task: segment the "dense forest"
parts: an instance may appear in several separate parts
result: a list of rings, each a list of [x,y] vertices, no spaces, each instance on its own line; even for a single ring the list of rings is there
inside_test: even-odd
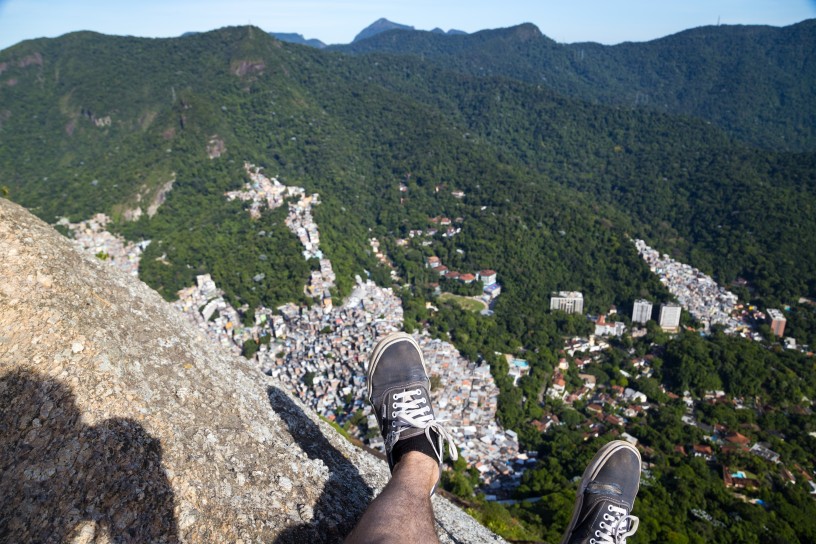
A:
[[[216,213],[217,191],[239,187],[243,180],[237,165],[249,160],[285,181],[331,197],[320,213],[329,218],[344,206],[362,220],[352,227],[340,219],[325,227],[349,273],[376,266],[364,250],[366,228],[395,233],[409,225],[415,228],[458,205],[449,195],[454,188],[466,192],[462,214],[488,205],[489,211],[464,229],[465,237],[490,230],[497,240],[520,239],[510,250],[476,235],[467,258],[483,267],[502,260],[505,280],[532,294],[579,287],[589,291],[592,308],[624,302],[643,287],[623,277],[615,284],[605,280],[605,265],[629,236],[642,238],[728,284],[740,277],[749,281],[748,296],[775,304],[815,293],[816,254],[805,249],[815,245],[814,156],[749,149],[706,123],[651,112],[591,105],[524,82],[465,75],[413,58],[380,55],[349,56],[284,44],[253,28],[235,28],[170,40],[103,37],[89,32],[29,42],[5,50],[2,88],[4,145],[0,153],[0,180],[11,196],[51,222],[63,214],[78,220],[103,210],[122,220],[125,211],[150,201],[163,183],[175,176],[178,188],[190,185],[210,199],[198,212],[238,221],[239,210]],[[137,227],[120,222],[125,233],[156,238],[162,232],[194,231],[184,214],[168,212],[184,191],[170,191],[166,208]],[[160,288],[170,277],[187,278],[200,263],[169,260],[173,272],[150,266],[143,279]],[[207,158],[206,147],[213,137],[223,141],[227,152],[218,159]],[[413,185],[407,201],[400,202],[396,184],[408,176]],[[266,301],[280,300],[288,289],[277,281]],[[633,251],[620,268],[638,269]],[[174,281],[161,290],[169,296],[182,284]],[[236,300],[255,300],[248,292],[233,291]],[[481,230],[478,224],[492,221],[496,226]],[[515,249],[519,255],[497,255]],[[240,227],[224,229],[238,235]]]
[[[528,23],[505,29],[486,30],[469,35],[445,36],[437,33],[402,29],[383,32],[367,39],[329,49],[357,54],[384,53],[417,57],[426,62],[435,62],[453,71],[477,77],[502,77],[546,87],[564,95],[579,98],[588,102],[642,109],[693,117],[713,123],[741,140],[766,149],[797,151],[813,151],[816,144],[816,106],[810,83],[816,75],[816,64],[811,53],[816,47],[815,20],[808,20],[785,28],[765,26],[723,26],[695,28],[649,42],[637,43],[627,42],[612,46],[590,43],[560,44],[541,34],[538,28]]]
[[[687,72],[666,82],[667,107],[641,108],[613,96],[628,80],[612,83],[598,75],[601,65],[641,67],[678,51],[676,43],[740,43],[735,29],[691,31],[650,44],[632,44],[609,50],[586,45],[587,59],[574,48],[551,43],[528,27],[475,35],[435,37],[428,51],[407,47],[427,37],[412,35],[393,52],[382,46],[404,36],[389,32],[352,54],[281,43],[255,27],[232,28],[175,39],[143,39],[76,33],[56,39],[25,42],[0,53],[0,189],[52,224],[62,215],[78,221],[100,211],[114,216],[113,228],[131,240],[150,239],[139,276],[168,299],[208,271],[235,306],[275,306],[285,301],[306,302],[302,288],[316,262],[303,260],[298,241],[284,225],[284,208],[252,219],[240,202],[228,202],[223,194],[246,183],[245,161],[265,168],[267,174],[322,196],[314,211],[323,250],[335,266],[339,296],[349,292],[355,273],[390,286],[389,271],[377,262],[367,240],[376,235],[399,274],[407,331],[425,327],[435,336],[451,340],[469,360],[489,365],[500,391],[499,417],[541,461],[524,475],[516,498],[544,498],[506,508],[473,495],[474,475],[461,465],[447,476],[446,487],[461,497],[484,523],[511,539],[554,541],[568,519],[576,475],[610,433],[592,436],[585,405],[568,406],[542,397],[562,356],[563,336],[590,334],[592,325],[585,317],[549,311],[549,294],[555,290],[582,290],[590,314],[606,313],[613,304],[626,316],[637,297],[666,302],[671,296],[638,256],[631,239],[635,237],[732,285],[744,300],[787,308],[788,332],[800,343],[816,345],[816,309],[804,297],[816,297],[816,159],[811,139],[814,123],[801,86],[812,86],[810,57],[800,58],[794,45],[813,41],[812,23],[786,29],[750,31],[755,49],[730,48],[728,62],[712,54],[719,44],[696,51],[700,76]],[[622,337],[590,371],[604,388],[633,386],[647,394],[655,408],[631,420],[629,429],[650,452],[651,474],[639,497],[640,539],[676,542],[813,542],[814,504],[803,481],[785,485],[775,466],[750,458],[735,460],[764,482],[756,495],[767,507],[742,501],[723,487],[721,470],[731,457],[708,463],[675,450],[706,440],[702,428],[682,423],[685,405],[668,393],[724,391],[728,402],[697,405],[694,415],[700,422],[740,430],[812,473],[816,462],[810,401],[816,394],[812,359],[770,341],[761,344],[716,333],[707,338],[687,332],[672,340],[651,322],[645,338]],[[790,102],[776,120],[758,114],[751,99],[741,105],[739,116],[704,120],[719,103],[700,93],[682,101],[701,77],[714,89],[725,84],[709,73],[729,73],[728,89],[755,87],[758,74],[730,70],[764,47],[769,57],[799,63],[793,84],[785,72],[762,88],[766,103],[787,88]],[[433,283],[445,282],[424,266],[431,254],[456,271],[496,270],[503,289],[490,317],[436,298]],[[560,85],[544,85],[530,67],[545,64],[544,50],[592,65]],[[449,217],[460,231],[453,236],[431,235],[398,245],[413,230],[429,230],[435,217]],[[514,384],[499,353],[523,354],[532,372]],[[655,374],[635,377],[631,359],[649,356]],[[545,433],[533,423],[554,415],[564,423]],[[573,366],[565,377],[572,387],[582,383]],[[465,286],[443,285],[448,291],[471,294]],[[804,112],[794,123],[788,107]]]

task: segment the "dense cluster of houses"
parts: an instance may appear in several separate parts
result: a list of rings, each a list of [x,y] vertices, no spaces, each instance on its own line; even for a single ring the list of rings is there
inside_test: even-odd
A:
[[[251,330],[243,327],[239,312],[225,300],[223,291],[218,288],[209,274],[197,276],[196,285],[178,291],[178,300],[172,303],[175,308],[201,329],[204,334],[212,341],[221,345],[236,354],[240,354],[243,343],[253,337]]]
[[[304,247],[303,254],[305,259],[316,258],[321,259],[323,256],[319,248],[320,241],[318,228],[313,218],[311,211],[312,205],[319,204],[319,197],[316,193],[309,196],[304,196],[296,202],[289,202],[289,212],[285,222],[287,226],[298,238]]]
[[[641,239],[634,242],[640,254],[660,280],[677,299],[681,306],[702,323],[706,333],[711,325],[723,325],[726,333],[758,341],[763,339],[755,325],[768,321],[774,336],[782,338],[785,330],[786,318],[780,310],[770,308],[763,312],[752,306],[740,303],[737,296],[719,285],[710,277],[689,265],[676,261],[665,254],[661,255],[658,251],[651,248]],[[809,353],[807,346],[797,346],[795,338],[784,338],[784,347]],[[663,326],[663,309],[669,305],[662,305],[661,310],[661,326]],[[745,280],[738,280],[735,284],[746,285]]]
[[[77,223],[72,223],[66,218],[60,219],[57,224],[66,227],[71,231],[75,243],[83,250],[91,253],[133,276],[138,276],[139,264],[142,254],[149,244],[149,239],[135,244],[124,240],[121,236],[115,235],[106,230],[106,226],[111,220],[106,214],[95,214],[91,219]]]
[[[245,184],[243,189],[239,191],[232,191],[225,193],[226,198],[231,201],[236,199],[250,202],[249,213],[254,218],[260,217],[264,205],[269,209],[274,209],[283,205],[285,198],[304,197],[306,192],[303,188],[283,185],[275,178],[270,179],[261,173],[261,169],[245,162],[244,168],[251,181]]]
[[[367,421],[367,428],[351,428],[352,433],[372,447],[383,447],[382,438],[376,430],[376,420],[364,395],[367,358],[379,338],[402,327],[402,301],[390,290],[357,278],[357,285],[345,304],[327,311],[319,306],[302,307],[289,303],[274,310],[262,307],[255,310],[255,324],[249,327],[241,325],[239,313],[226,302],[209,275],[198,276],[196,285],[180,292],[175,306],[192,320],[212,339],[239,353],[244,341],[251,339],[261,344],[255,358],[263,371],[277,380],[327,419],[343,424],[360,410]],[[496,422],[496,407],[498,392],[488,365],[469,362],[449,343],[418,334],[416,338],[421,347],[434,383],[432,394],[438,417],[450,428],[458,443],[462,456],[479,471],[483,484],[498,488],[515,485],[529,457],[519,453],[517,436],[511,431],[501,429]]]
[[[725,326],[727,332],[734,333],[742,324],[740,320],[732,315],[738,303],[738,297],[717,284],[713,279],[697,269],[673,259],[651,248],[642,239],[633,241],[639,253],[649,266],[651,270],[677,299],[681,306],[707,327],[716,324]]]
[[[500,428],[495,419],[499,392],[487,363],[477,364],[467,360],[449,343],[424,335],[414,335],[420,344],[430,373],[440,378],[440,386],[431,391],[437,418],[449,425],[459,447],[461,456],[478,470],[482,484],[496,491],[517,486],[524,468],[530,461],[529,455],[519,451],[518,438],[515,432]]]
[[[256,358],[262,370],[277,379],[292,392],[329,420],[342,424],[357,410],[370,410],[364,397],[367,357],[380,337],[401,328],[402,310],[400,301],[390,290],[381,288],[369,281],[364,282],[358,278],[357,285],[344,305],[327,310],[317,307],[299,307],[290,303],[280,307],[277,312],[256,312],[257,335],[271,334],[270,342],[261,345]],[[272,327],[265,326],[264,320],[264,315]]]

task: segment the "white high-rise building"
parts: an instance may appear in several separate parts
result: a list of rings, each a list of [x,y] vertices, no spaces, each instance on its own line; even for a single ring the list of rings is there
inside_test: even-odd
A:
[[[639,299],[634,302],[632,321],[636,323],[646,324],[651,319],[652,313],[653,305],[650,301],[643,299]]]
[[[679,326],[682,308],[679,304],[673,303],[666,304],[662,304],[660,308],[659,323],[660,327],[665,331],[676,332],[679,328]]]
[[[583,296],[581,292],[563,292],[553,293],[551,297],[551,301],[550,310],[561,310],[571,314],[579,314],[583,313]]]

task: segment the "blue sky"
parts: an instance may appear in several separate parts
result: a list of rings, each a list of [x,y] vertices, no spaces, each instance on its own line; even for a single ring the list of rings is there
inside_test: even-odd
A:
[[[298,33],[330,43],[349,43],[360,30],[381,17],[426,31],[438,27],[445,29],[455,28],[469,32],[532,22],[546,35],[562,43],[589,41],[611,44],[627,41],[646,41],[693,27],[718,24],[758,24],[783,26],[816,16],[816,0],[499,0],[114,0],[0,0],[0,50],[30,37],[53,37],[76,30],[92,30],[108,34],[160,37],[177,36],[187,31],[205,31],[224,26],[252,24],[269,31]]]

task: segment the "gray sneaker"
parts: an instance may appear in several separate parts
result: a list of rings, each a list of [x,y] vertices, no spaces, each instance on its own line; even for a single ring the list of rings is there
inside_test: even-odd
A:
[[[450,433],[435,420],[429,393],[430,384],[421,350],[416,341],[409,334],[398,332],[389,335],[380,340],[374,349],[369,360],[368,379],[368,397],[373,407],[384,441],[389,466],[392,472],[402,453],[398,443],[423,435],[425,440],[413,441],[420,447],[414,448],[436,458],[441,466],[444,442],[448,444],[449,454],[452,460],[458,459],[458,453]]]
[[[614,441],[603,446],[590,463],[583,475],[579,488],[571,522],[561,542],[567,544],[626,543],[627,538],[635,534],[640,520],[631,513],[639,487],[641,468],[641,458],[637,449],[626,441]]]

